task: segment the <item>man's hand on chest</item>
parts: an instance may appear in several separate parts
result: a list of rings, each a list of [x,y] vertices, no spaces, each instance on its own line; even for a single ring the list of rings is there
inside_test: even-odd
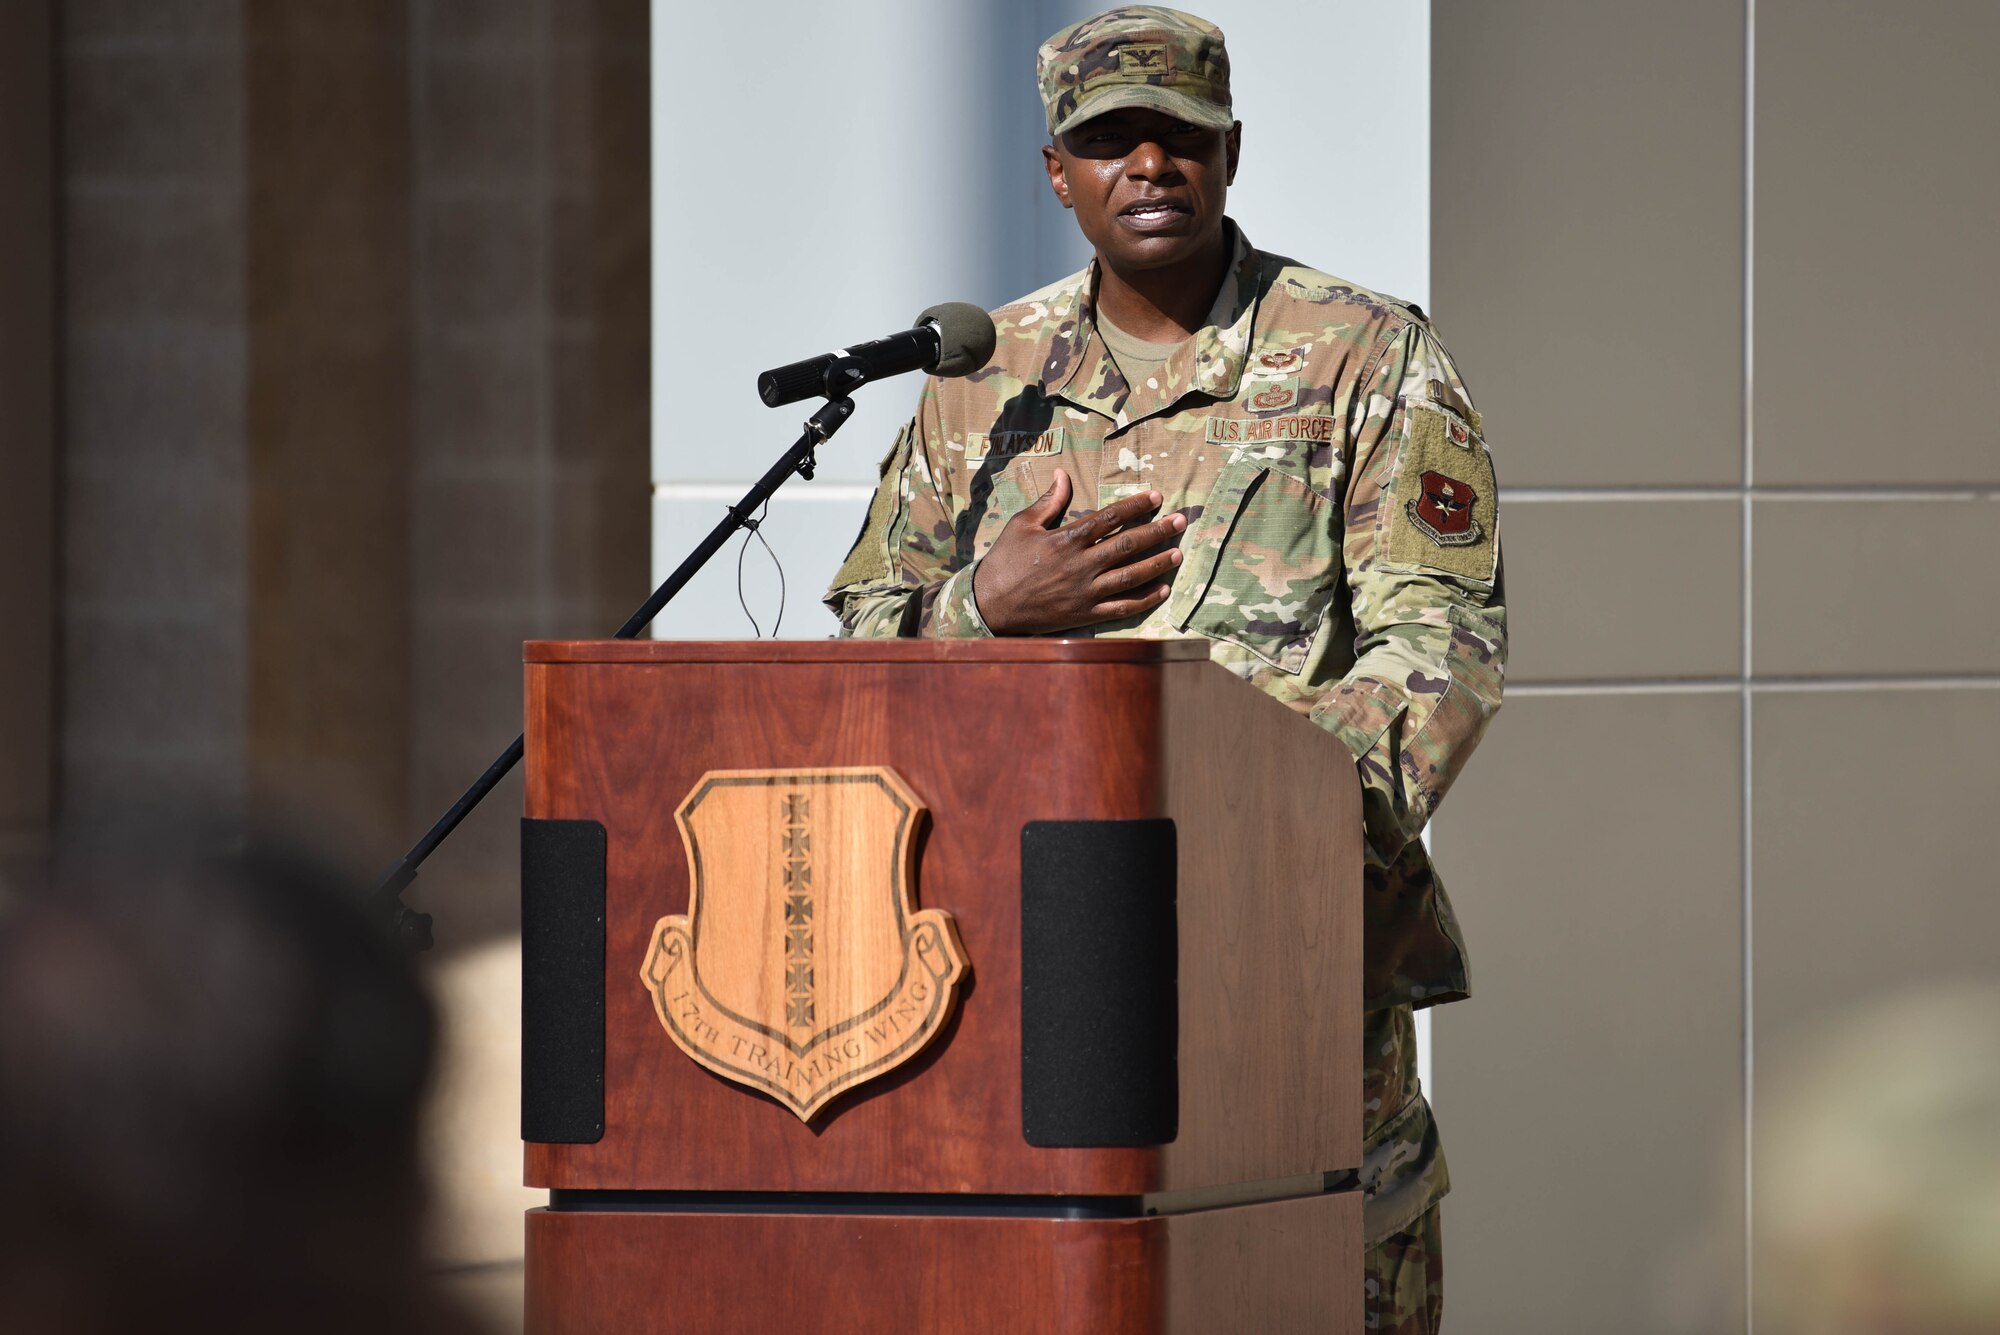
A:
[[[1025,635],[1067,630],[1145,614],[1166,600],[1182,553],[1171,545],[1186,526],[1186,518],[1177,512],[1154,518],[1163,498],[1156,490],[1127,497],[1065,525],[1060,522],[1071,500],[1072,484],[1067,471],[1057,470],[1053,483],[1033,504],[1010,519],[976,569],[974,595],[982,618],[995,635]]]

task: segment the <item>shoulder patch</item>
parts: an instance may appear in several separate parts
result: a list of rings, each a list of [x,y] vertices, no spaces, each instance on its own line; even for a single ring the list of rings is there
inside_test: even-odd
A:
[[[1389,564],[1422,567],[1490,583],[1494,576],[1497,551],[1497,487],[1490,457],[1478,435],[1458,416],[1429,402],[1405,401],[1405,430],[1395,474],[1386,558]]]

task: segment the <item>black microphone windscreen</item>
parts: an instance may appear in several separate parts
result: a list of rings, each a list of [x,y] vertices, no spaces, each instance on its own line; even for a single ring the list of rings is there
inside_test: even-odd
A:
[[[935,323],[940,339],[940,358],[933,372],[940,377],[964,376],[981,369],[990,361],[996,345],[996,332],[990,316],[978,307],[967,303],[949,302],[928,307],[913,324]]]

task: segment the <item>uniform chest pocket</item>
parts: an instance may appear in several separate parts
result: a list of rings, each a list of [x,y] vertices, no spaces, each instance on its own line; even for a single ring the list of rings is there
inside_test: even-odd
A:
[[[1238,645],[1284,672],[1299,673],[1338,584],[1340,547],[1334,503],[1297,478],[1248,459],[1238,459],[1223,470],[1183,544],[1185,559],[1169,605],[1171,622],[1181,629]]]
[[[998,538],[1007,521],[1038,499],[1054,476],[1037,466],[1055,461],[1049,459],[1016,457],[981,468],[972,475],[968,489],[968,503],[963,516],[972,522],[968,556],[975,557],[983,554]]]

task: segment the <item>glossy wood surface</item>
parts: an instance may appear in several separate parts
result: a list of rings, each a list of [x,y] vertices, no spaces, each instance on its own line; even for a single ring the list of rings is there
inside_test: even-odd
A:
[[[891,1331],[946,1335],[1355,1335],[1363,1328],[1358,1265],[1342,1270],[1334,1258],[1360,1256],[1359,1193],[1348,1192],[1238,1208],[1116,1221],[976,1217],[531,1211],[527,1220],[526,1285],[528,1335],[867,1335]]]
[[[1274,1177],[1286,1164],[1313,1161],[1333,1169],[1360,1165],[1361,814],[1351,755],[1338,740],[1218,666],[1191,664],[1164,670],[1159,764],[1164,777],[1164,810],[1179,828],[1179,944],[1181,1139],[1161,1151],[1164,1186],[1170,1189]]]
[[[597,661],[594,648],[532,646],[527,678],[527,815],[602,820],[608,836],[606,1131],[597,1144],[527,1146],[530,1186],[705,1190],[1131,1194],[1349,1170],[1359,1165],[1358,801],[1349,757],[1338,741],[1180,645],[1138,641],[894,644],[839,642],[757,647],[761,661],[647,644],[641,661]],[[780,1105],[705,1072],[668,1040],[639,977],[654,923],[688,908],[687,866],[672,813],[706,769],[890,765],[933,813],[919,846],[918,904],[954,915],[970,966],[956,1017],[915,1061],[832,1104],[808,1127]],[[1170,1147],[1040,1150],[1022,1140],[1020,1093],[1019,829],[1029,820],[1163,817],[1179,822],[1182,1128]],[[1116,650],[1101,660],[1063,655]]]

